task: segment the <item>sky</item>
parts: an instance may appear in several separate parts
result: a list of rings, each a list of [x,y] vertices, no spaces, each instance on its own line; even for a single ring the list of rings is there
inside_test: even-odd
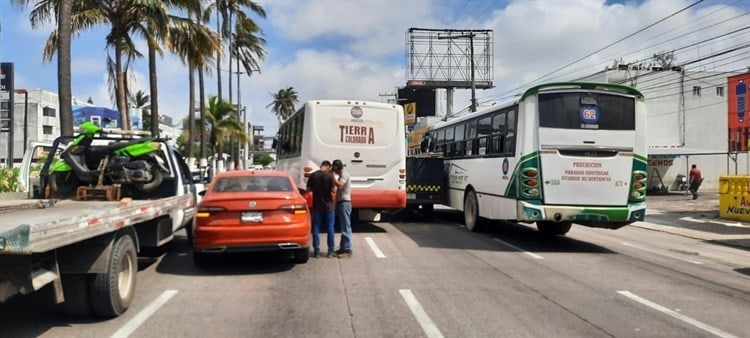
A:
[[[674,51],[675,63],[690,70],[745,71],[750,65],[750,3],[745,0],[649,0],[645,1],[549,0],[496,1],[488,0],[390,0],[368,1],[320,0],[304,1],[282,0],[278,1],[257,1],[267,12],[266,18],[254,18],[264,31],[267,55],[260,63],[260,72],[241,76],[240,92],[241,104],[248,107],[248,118],[252,124],[265,126],[265,135],[273,135],[278,127],[277,119],[267,106],[272,102],[271,94],[292,86],[299,95],[298,108],[308,99],[345,99],[385,101],[411,78],[407,68],[407,32],[409,28],[451,29],[490,29],[493,37],[492,79],[495,88],[476,91],[480,107],[508,99],[530,85],[543,81],[573,80],[605,69],[617,60],[621,63],[646,64],[654,53]],[[11,7],[8,0],[0,0],[0,61],[15,63],[15,88],[57,90],[56,61],[42,63],[42,52],[52,25],[31,29],[27,10]],[[96,106],[113,107],[108,90],[106,71],[107,50],[105,44],[106,26],[74,36],[72,47],[72,91],[74,96],[85,100],[91,97]],[[160,112],[178,121],[188,115],[188,72],[180,59],[167,53],[157,63]],[[135,60],[133,66],[137,82],[131,87],[149,93],[146,58]],[[456,89],[452,111],[464,111],[470,105],[470,90]],[[217,95],[216,77],[209,75],[206,79],[207,96]],[[438,110],[445,112],[444,96],[439,93]],[[223,73],[222,92],[227,96],[227,73]],[[235,76],[233,80],[233,101],[238,97]],[[731,48],[741,48],[735,52],[718,55]]]

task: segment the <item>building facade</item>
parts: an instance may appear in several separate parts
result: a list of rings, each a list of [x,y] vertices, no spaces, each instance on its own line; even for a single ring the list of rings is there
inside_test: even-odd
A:
[[[20,165],[25,151],[30,142],[39,141],[51,142],[61,134],[60,130],[59,105],[57,93],[39,89],[31,90],[17,90],[14,96],[13,127],[13,138],[12,149],[14,166]],[[178,125],[172,125],[172,119],[167,116],[160,116],[160,125],[161,137],[167,138],[169,143],[174,144],[182,132],[182,127]],[[0,137],[0,167],[6,167],[10,151],[9,132],[1,132]],[[73,106],[93,106],[85,101],[73,96],[72,101]],[[0,104],[4,107],[9,105],[8,99],[0,99]]]
[[[25,150],[29,143],[35,141],[52,141],[60,135],[59,109],[58,94],[41,89],[21,89],[14,92],[13,129],[13,141],[10,143],[8,131],[0,134],[0,166],[5,167],[8,161],[9,147],[12,147],[14,165],[18,166],[21,162]],[[85,101],[73,97],[73,105],[88,105]],[[0,102],[4,106],[9,105],[9,100],[5,99]]]
[[[730,174],[746,175],[750,174],[750,161],[748,161],[747,142],[750,126],[735,126],[730,119],[730,94],[734,95],[735,88],[730,84],[730,78],[740,74],[723,72],[699,72],[687,71],[680,67],[672,67],[667,69],[630,67],[621,66],[592,75],[584,80],[625,84],[636,88],[645,95],[648,118],[649,172],[649,189],[653,191],[673,191],[685,186],[680,184],[682,178],[687,176],[691,165],[696,164],[705,178],[701,191],[717,191],[720,175]],[[733,139],[745,143],[745,148],[730,145]]]

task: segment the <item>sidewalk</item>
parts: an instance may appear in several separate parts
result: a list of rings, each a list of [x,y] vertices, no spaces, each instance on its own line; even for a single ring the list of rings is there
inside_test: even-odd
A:
[[[630,225],[632,226],[670,233],[750,250],[750,224],[732,220],[719,219],[719,198],[717,192],[704,192],[694,201],[691,195],[682,193],[673,193],[661,195],[647,195],[647,210],[645,222],[637,222]]]

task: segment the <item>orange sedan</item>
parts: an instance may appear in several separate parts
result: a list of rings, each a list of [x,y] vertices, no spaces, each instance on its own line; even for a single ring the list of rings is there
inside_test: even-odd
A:
[[[285,172],[269,170],[246,170],[223,172],[216,175],[198,206],[193,233],[193,256],[195,265],[206,265],[211,256],[226,252],[293,251],[295,263],[306,263],[310,257],[309,248],[311,244],[311,220],[306,200],[299,192],[291,177]]]

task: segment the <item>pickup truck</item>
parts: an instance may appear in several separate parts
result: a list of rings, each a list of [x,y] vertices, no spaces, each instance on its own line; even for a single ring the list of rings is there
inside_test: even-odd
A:
[[[127,311],[135,295],[138,265],[137,254],[162,246],[173,239],[176,231],[185,228],[190,239],[199,190],[203,189],[194,181],[189,168],[178,151],[162,140],[155,140],[161,143],[160,154],[168,165],[169,173],[164,175],[162,183],[147,199],[125,198],[115,201],[101,201],[65,199],[61,200],[49,198],[49,190],[45,181],[52,161],[70,139],[60,137],[52,144],[32,143],[24,155],[21,184],[27,188],[29,198],[21,200],[0,200],[0,304],[16,295],[32,293],[51,283],[56,303],[61,303],[68,314],[79,317],[115,317]],[[47,158],[43,163],[33,164],[35,157],[38,161],[42,153]],[[109,139],[102,142],[113,142]]]

